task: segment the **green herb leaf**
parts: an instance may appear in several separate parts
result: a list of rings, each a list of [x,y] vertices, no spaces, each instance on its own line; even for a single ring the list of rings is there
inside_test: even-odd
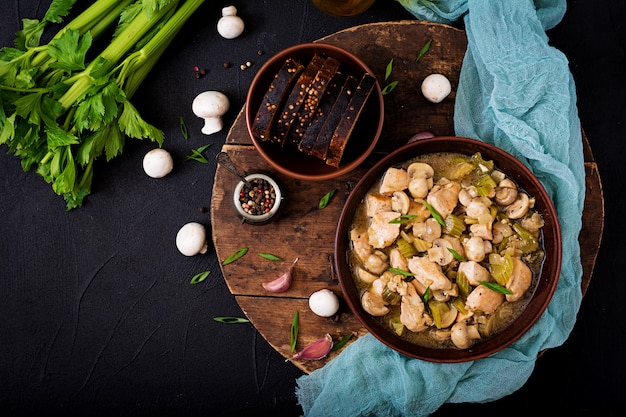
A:
[[[272,254],[266,253],[259,253],[259,256],[272,261],[280,261],[283,259],[279,257]]]
[[[336,189],[333,189],[322,197],[320,200],[318,205],[319,209],[322,209],[326,207],[336,192]]]
[[[441,226],[445,227],[445,222],[442,217],[435,208],[431,205],[425,200],[420,201],[426,206],[429,211],[431,215]]]
[[[292,322],[290,330],[290,351],[293,352],[295,351],[299,330],[299,313],[296,309],[296,311],[292,320]]]
[[[480,284],[488,288],[493,291],[504,294],[513,294],[511,291],[504,287],[496,283],[492,282],[483,281],[479,281]]]
[[[208,270],[195,275],[192,279],[191,278],[190,284],[197,284],[203,281],[210,275],[210,271]]]
[[[431,40],[427,41],[420,51],[415,61],[416,62],[417,62],[427,53],[430,48],[432,42],[432,38]]]
[[[422,296],[422,299],[425,304],[429,301],[431,293],[431,289],[429,285],[426,290]]]
[[[248,252],[248,248],[247,247],[243,247],[234,252],[227,257],[222,263],[222,265],[227,265],[236,261],[242,257]]]
[[[390,76],[392,72],[393,68],[393,57],[388,63],[386,67],[384,79],[386,81]]]
[[[333,345],[333,348],[330,350],[332,351],[336,351],[342,348],[354,335],[352,332],[341,339],[340,341]]]
[[[180,127],[182,135],[186,140],[189,138],[188,129],[186,125],[182,116],[180,116]]]
[[[451,248],[447,248],[450,253],[452,254],[455,259],[463,262],[467,261],[464,257],[459,254],[458,252]]]
[[[187,160],[193,160],[197,161],[201,163],[208,163],[208,161],[202,154],[207,148],[211,146],[211,144],[208,144],[203,146],[196,149],[192,149],[192,154],[187,156]]]
[[[403,224],[408,222],[418,217],[415,215],[402,215],[393,219],[388,222],[390,224]]]
[[[235,317],[226,316],[222,317],[215,317],[213,318],[215,321],[227,324],[232,324],[249,323],[249,320],[245,318]]]
[[[60,38],[53,39],[48,46],[48,51],[51,57],[56,59],[56,62],[52,62],[50,65],[51,68],[59,68],[69,72],[75,70],[81,70],[85,69],[85,57],[88,50],[92,43],[92,38],[90,32],[86,32],[82,37],[78,31],[70,29],[64,32]]]
[[[384,95],[386,95],[390,93],[395,89],[398,84],[398,81],[394,81],[390,83],[383,88],[382,93]]]
[[[414,275],[413,273],[396,268],[391,267],[387,270],[397,275],[402,275],[408,277],[413,277]]]

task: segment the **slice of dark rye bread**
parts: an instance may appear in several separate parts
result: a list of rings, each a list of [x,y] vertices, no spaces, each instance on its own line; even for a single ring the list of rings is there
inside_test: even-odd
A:
[[[291,91],[286,99],[276,120],[271,132],[271,141],[280,145],[284,145],[285,140],[292,125],[318,72],[324,63],[326,59],[319,54],[315,54],[311,60],[300,74]]]
[[[300,151],[308,154],[311,150],[319,133],[327,118],[331,113],[332,108],[339,95],[347,77],[344,73],[338,71],[333,78],[326,89],[317,109],[310,123],[307,127],[298,146]]]
[[[340,61],[332,57],[327,57],[324,63],[316,75],[314,80],[309,89],[302,105],[288,134],[287,140],[290,145],[297,148],[302,138],[305,131],[318,107],[320,102],[327,87],[338,70],[340,66]]]
[[[338,167],[355,125],[376,83],[376,78],[366,73],[361,79],[339,123],[332,136],[326,157],[326,164],[331,166]]]
[[[348,75],[345,82],[340,91],[318,134],[312,147],[307,153],[322,160],[326,158],[328,148],[334,132],[346,109],[358,84],[358,79],[351,75]]]
[[[275,123],[279,110],[299,75],[303,71],[304,67],[299,61],[289,58],[284,63],[274,77],[267,90],[252,123],[252,134],[258,139],[262,141],[267,141],[270,139],[271,129]]]

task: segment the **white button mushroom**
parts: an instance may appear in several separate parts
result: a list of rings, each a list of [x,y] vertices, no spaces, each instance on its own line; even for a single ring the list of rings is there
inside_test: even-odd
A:
[[[233,39],[239,36],[243,33],[244,29],[244,22],[240,17],[236,16],[237,10],[233,5],[222,8],[222,16],[219,20],[217,26],[217,30],[219,34],[223,37],[227,39]]]
[[[309,298],[309,306],[312,311],[317,315],[323,317],[330,317],[337,313],[339,306],[339,300],[335,293],[328,289],[323,289],[313,293]]]
[[[425,98],[434,103],[438,103],[444,100],[451,92],[451,86],[450,82],[444,75],[440,74],[431,74],[425,78],[421,86],[421,91]]]
[[[192,104],[192,110],[196,116],[204,119],[205,123],[201,131],[203,134],[208,135],[218,132],[223,128],[222,116],[229,110],[229,100],[223,93],[216,91],[205,91],[195,97]]]
[[[148,152],[143,159],[143,169],[147,175],[153,178],[161,178],[169,174],[173,168],[173,160],[169,152],[159,147]]]
[[[176,246],[181,253],[186,256],[192,256],[206,253],[208,249],[208,245],[206,237],[206,229],[202,224],[195,222],[190,222],[181,227],[176,236]]]

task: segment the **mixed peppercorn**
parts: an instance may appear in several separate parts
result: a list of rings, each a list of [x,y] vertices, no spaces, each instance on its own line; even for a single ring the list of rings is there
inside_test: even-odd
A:
[[[251,215],[261,215],[270,212],[276,201],[276,192],[273,186],[267,181],[261,178],[257,178],[250,180],[249,184],[244,184],[239,195],[239,201],[244,211]]]

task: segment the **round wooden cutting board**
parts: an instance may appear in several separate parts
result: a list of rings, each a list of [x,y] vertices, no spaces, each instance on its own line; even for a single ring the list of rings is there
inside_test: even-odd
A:
[[[453,112],[456,87],[467,44],[465,32],[449,26],[415,21],[398,21],[363,25],[338,32],[319,40],[342,47],[356,54],[372,69],[379,80],[383,80],[388,62],[393,58],[394,62],[392,74],[388,81],[399,81],[396,89],[385,97],[385,125],[377,149],[364,164],[348,175],[332,180],[317,182],[308,182],[289,178],[273,172],[283,187],[285,198],[278,217],[263,225],[244,224],[234,209],[230,196],[239,179],[219,165],[215,175],[211,207],[212,235],[217,256],[221,261],[242,247],[248,247],[248,253],[235,262],[221,267],[227,285],[246,315],[262,336],[285,358],[291,358],[294,353],[290,349],[290,329],[295,312],[299,313],[299,332],[296,351],[329,333],[335,342],[350,334],[354,335],[350,342],[367,332],[344,302],[335,318],[321,318],[312,313],[308,306],[308,297],[318,289],[328,288],[341,297],[341,290],[332,268],[333,253],[336,225],[347,196],[363,173],[384,155],[404,144],[416,132],[429,131],[439,136],[454,135]],[[587,186],[582,230],[579,239],[582,250],[583,279],[582,288],[584,294],[590,281],[603,232],[604,206],[600,177],[589,145],[583,134]],[[249,138],[242,109],[232,126],[223,149],[239,167],[247,172],[272,171],[256,151]],[[441,104],[428,103],[420,93],[420,82],[430,73],[443,73],[451,80],[453,93]],[[293,283],[288,291],[278,294],[269,293],[260,285],[285,273],[295,258],[299,260],[293,272]],[[315,361],[293,360],[294,364],[307,373],[321,367],[341,351],[334,351],[324,359]],[[318,207],[319,199],[331,190],[337,190],[329,205],[321,211]],[[415,58],[428,40],[433,40],[430,49],[417,63]],[[280,257],[283,261],[271,261],[261,257],[259,253],[270,253]]]

